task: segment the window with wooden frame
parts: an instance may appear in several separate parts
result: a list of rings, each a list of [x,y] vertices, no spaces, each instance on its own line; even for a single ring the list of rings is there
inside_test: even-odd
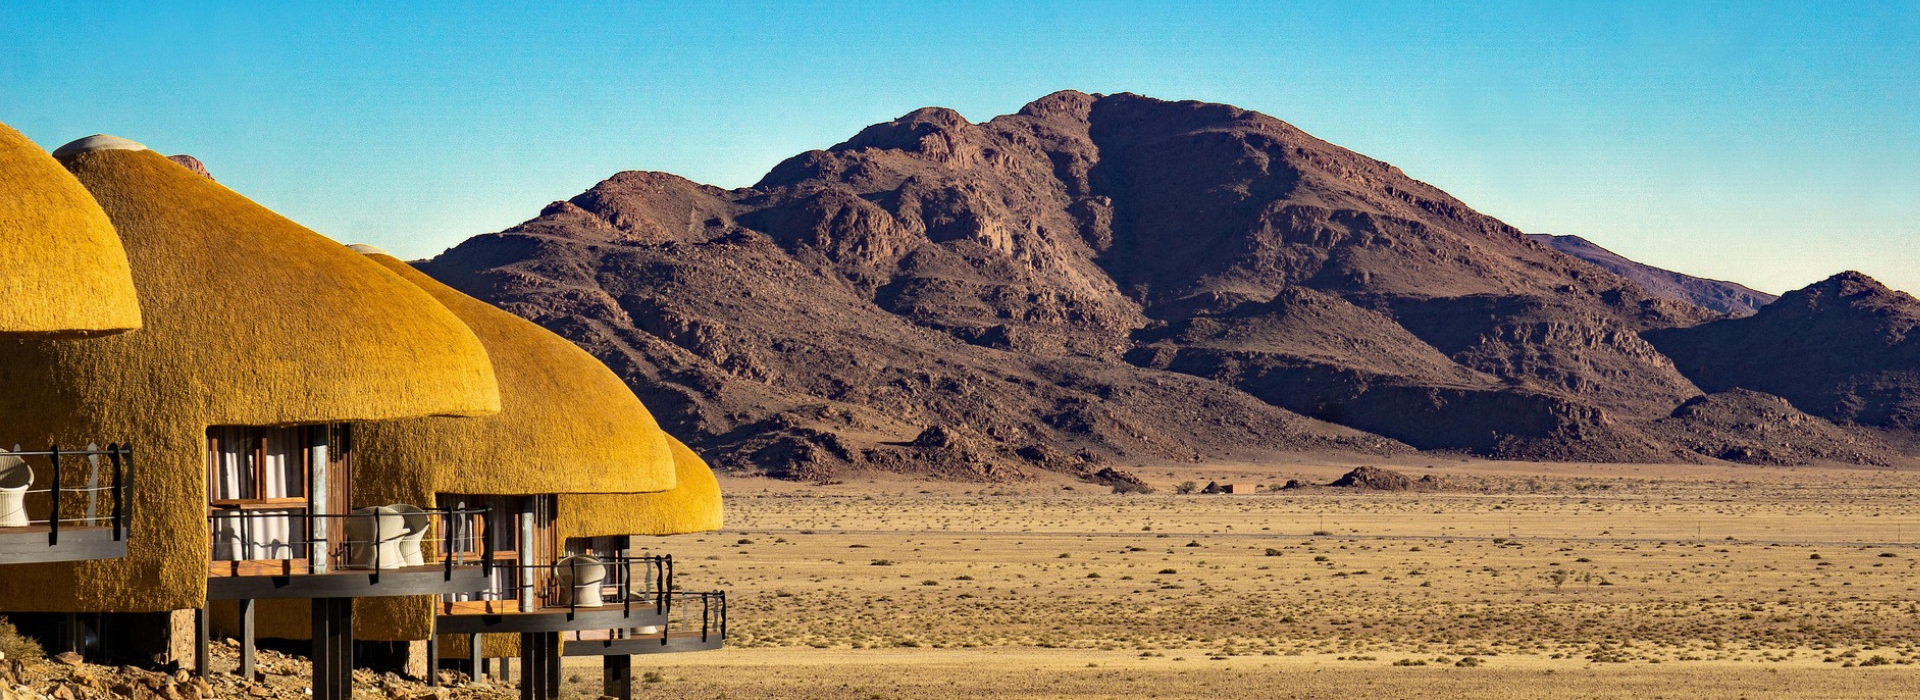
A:
[[[448,532],[442,554],[459,561],[479,558],[485,542],[491,541],[496,565],[490,590],[442,596],[448,614],[514,611],[518,609],[522,594],[527,595],[539,607],[553,592],[551,571],[546,567],[557,560],[558,544],[555,527],[555,499],[552,495],[510,496],[442,493],[435,496],[438,507],[448,509],[470,509],[491,508],[492,531],[488,533],[485,519],[479,514],[446,517]]]
[[[351,446],[348,426],[338,424],[288,427],[216,426],[207,430],[207,492],[214,562],[298,561],[302,570],[312,554],[340,554],[328,548],[312,549],[315,538],[309,513],[344,513],[351,494]],[[338,519],[326,519],[324,540],[340,542],[342,525]],[[216,573],[245,574],[244,567],[216,565],[209,570]]]

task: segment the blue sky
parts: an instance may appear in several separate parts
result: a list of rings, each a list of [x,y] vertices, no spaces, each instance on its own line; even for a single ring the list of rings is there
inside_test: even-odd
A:
[[[1272,114],[1330,141],[1381,159],[1527,231],[1579,234],[1637,260],[1779,292],[1852,268],[1920,292],[1920,3],[1513,3],[1017,3],[445,3],[335,2],[291,9],[268,3],[21,3],[0,4],[0,119],[48,147],[98,131],[201,157],[223,183],[335,239],[378,244],[406,257],[427,257],[471,235],[506,228],[622,169],[663,170],[721,186],[747,186],[785,156],[839,142],[863,127],[926,105],[948,106],[981,121],[1060,88],[1226,102]]]

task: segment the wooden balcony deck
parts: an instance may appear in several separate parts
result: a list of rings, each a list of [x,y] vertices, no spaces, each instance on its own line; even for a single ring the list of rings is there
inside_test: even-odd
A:
[[[569,639],[563,641],[563,656],[617,656],[641,654],[677,653],[716,650],[724,647],[724,635],[720,630],[696,631],[679,631],[620,639]]]
[[[110,526],[90,526],[61,525],[57,543],[50,543],[50,529],[44,525],[0,528],[0,567],[8,564],[94,560],[120,558],[126,554],[128,534],[123,531],[117,540]]]
[[[643,603],[636,600],[629,606],[617,602],[594,607],[545,606],[522,612],[515,601],[481,601],[442,603],[436,619],[436,631],[441,634],[505,633],[522,632],[561,632],[666,625],[666,612],[650,601]]]
[[[479,564],[456,565],[449,568],[441,564],[385,569],[336,569],[313,574],[303,560],[265,560],[242,562],[209,562],[208,597],[214,600],[382,597],[412,595],[433,595],[482,591],[490,588],[491,582]]]

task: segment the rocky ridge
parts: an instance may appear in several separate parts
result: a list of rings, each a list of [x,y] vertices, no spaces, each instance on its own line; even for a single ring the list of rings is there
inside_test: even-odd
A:
[[[1630,260],[1581,237],[1572,235],[1528,234],[1530,238],[1561,252],[1593,264],[1630,280],[1654,295],[1685,302],[1734,317],[1748,316],[1778,297],[1751,289],[1736,283],[1697,277],[1654,267]]]

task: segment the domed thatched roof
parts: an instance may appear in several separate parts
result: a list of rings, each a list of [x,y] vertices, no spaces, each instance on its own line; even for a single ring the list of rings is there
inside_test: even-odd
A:
[[[141,317],[124,249],[106,214],[75,178],[41,148],[15,130],[0,123],[0,268],[0,335],[63,337],[108,334],[139,328]]]
[[[370,420],[433,415],[466,416],[495,414],[499,409],[498,389],[485,349],[465,325],[424,293],[339,245],[149,150],[113,146],[65,154],[64,163],[95,196],[122,234],[150,328],[111,345],[75,347],[60,356],[70,364],[113,363],[98,369],[103,379],[131,379],[135,368],[165,373],[166,382],[202,403],[209,424],[264,425]]]
[[[716,530],[724,525],[722,498],[716,477],[700,457],[678,440],[668,436],[672,449],[678,484],[672,491],[654,494],[562,494],[558,496],[556,531],[563,537],[585,537],[627,535],[673,535]]]
[[[428,465],[435,472],[433,491],[510,495],[592,492],[662,492],[674,486],[674,458],[655,419],[622,380],[596,358],[549,330],[450,288],[377,249],[358,247],[370,258],[430,294],[474,330],[489,352],[501,387],[502,411],[497,415],[471,420],[416,419],[364,425],[356,435],[359,464],[377,473],[383,465]]]
[[[393,419],[434,415],[486,415],[500,410],[499,390],[484,348],[468,327],[431,297],[381,266],[151,151],[113,148],[72,151],[63,162],[93,195],[121,235],[146,324],[139,332],[82,341],[24,340],[5,344],[0,361],[0,443],[132,442],[137,448],[139,474],[129,552],[123,559],[25,567],[0,578],[0,597],[12,610],[149,611],[200,607],[204,603],[209,545],[206,535],[206,429],[216,425],[285,425]]]

